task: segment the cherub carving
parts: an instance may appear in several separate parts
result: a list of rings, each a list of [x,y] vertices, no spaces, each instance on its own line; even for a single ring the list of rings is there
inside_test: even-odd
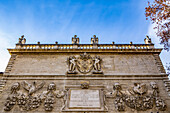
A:
[[[55,102],[56,102],[55,98],[60,98],[64,97],[65,93],[64,91],[60,91],[56,92],[56,84],[53,82],[52,82],[48,85],[47,90],[48,91],[44,92],[44,97],[43,98],[45,99],[44,103],[44,107],[46,111],[52,111],[54,107],[53,107]]]
[[[101,68],[101,58],[98,56],[96,56],[93,58],[94,64],[93,63],[94,68],[94,72],[92,73],[102,73]]]
[[[37,85],[35,81],[34,80],[33,84],[27,83],[29,82],[24,81],[23,83],[23,87],[27,92],[28,90],[28,95],[32,95],[34,93],[38,90],[42,88],[43,87],[45,83],[43,82],[38,85]]]
[[[21,83],[18,82],[14,83],[11,87],[11,94],[16,94],[17,92],[20,88],[20,84]]]
[[[67,63],[69,67],[69,69],[68,73],[76,73],[75,69],[76,71],[76,61],[77,61],[75,56],[71,56],[67,59]]]

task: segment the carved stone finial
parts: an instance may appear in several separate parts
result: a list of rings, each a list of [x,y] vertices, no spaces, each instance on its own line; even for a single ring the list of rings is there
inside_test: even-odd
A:
[[[131,44],[133,44],[132,40],[130,43]]]
[[[38,44],[40,44],[39,40],[37,43]]]
[[[144,38],[145,44],[152,44],[151,37],[150,39],[148,35],[147,34],[145,40]]]
[[[79,44],[79,37],[76,36],[78,35],[74,35],[74,37],[72,37],[72,44]]]
[[[95,36],[97,35],[93,35],[93,37],[91,39],[91,44],[98,44],[98,37]]]
[[[22,35],[20,39],[19,37],[19,41],[18,44],[25,44],[26,42],[26,38],[25,40],[24,35]]]

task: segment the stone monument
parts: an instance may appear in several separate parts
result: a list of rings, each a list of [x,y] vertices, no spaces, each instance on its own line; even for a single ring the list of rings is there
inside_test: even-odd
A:
[[[170,113],[170,82],[161,62],[159,55],[163,49],[153,47],[154,45],[148,35],[145,39],[145,44],[133,44],[132,42],[129,44],[115,44],[114,42],[111,44],[99,44],[99,39],[95,34],[91,40],[91,44],[80,44],[79,39],[76,34],[72,39],[72,44],[60,44],[57,42],[54,44],[40,44],[40,41],[36,44],[26,44],[26,39],[23,34],[14,48],[7,49],[11,55],[11,57],[4,73],[1,73],[0,82],[0,107],[1,105],[0,113],[46,113],[44,112],[53,113],[121,113]]]

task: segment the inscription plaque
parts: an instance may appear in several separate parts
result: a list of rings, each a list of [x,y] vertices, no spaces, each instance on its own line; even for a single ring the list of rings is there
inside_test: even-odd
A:
[[[100,99],[100,95],[99,90],[71,90],[70,93],[69,104],[69,108],[100,108],[101,106]]]

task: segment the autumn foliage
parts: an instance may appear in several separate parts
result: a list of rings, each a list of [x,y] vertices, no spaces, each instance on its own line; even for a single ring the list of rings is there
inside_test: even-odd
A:
[[[157,36],[160,37],[160,44],[163,44],[164,45],[164,49],[166,49],[168,51],[170,48],[170,41],[169,43],[170,39],[170,0],[153,0],[155,1],[151,4],[152,3],[148,2],[148,7],[145,8],[145,11],[146,19],[150,18],[153,24],[154,23],[157,25],[153,28],[156,29],[157,29]]]

